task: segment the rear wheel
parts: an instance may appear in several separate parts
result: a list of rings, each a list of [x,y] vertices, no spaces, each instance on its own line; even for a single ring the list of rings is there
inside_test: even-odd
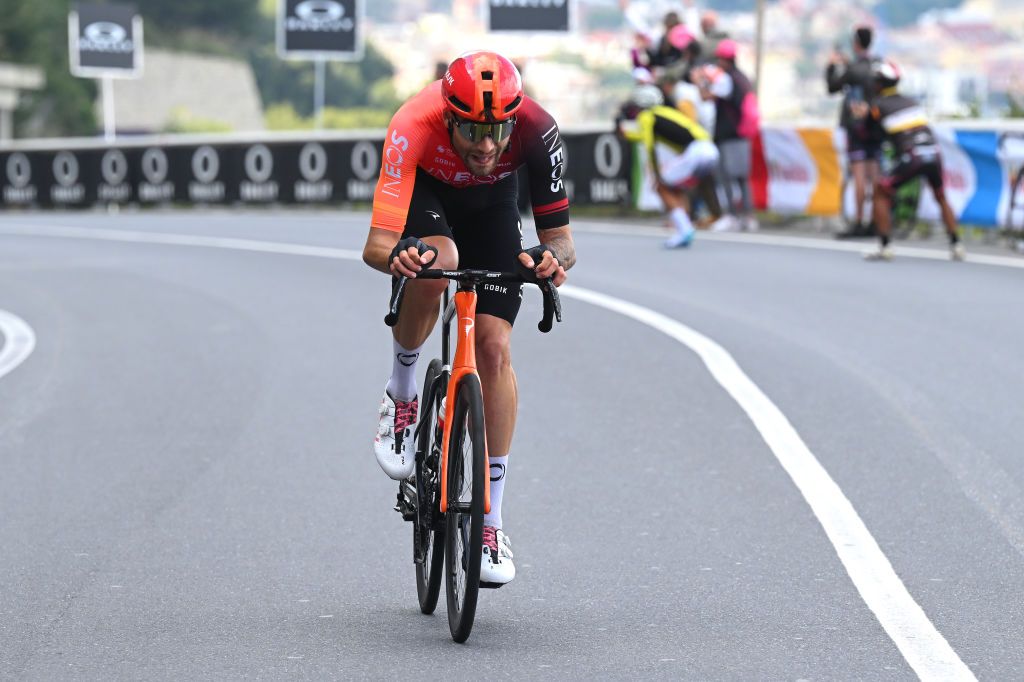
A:
[[[464,642],[468,638],[473,625],[478,596],[482,550],[482,537],[484,510],[484,493],[486,470],[485,437],[482,396],[478,376],[468,374],[460,382],[456,392],[454,409],[449,404],[446,417],[452,420],[447,466],[447,499],[445,549],[446,590],[449,624],[452,637],[456,642]]]
[[[439,508],[440,490],[439,464],[441,443],[441,434],[437,421],[438,409],[446,391],[446,374],[442,373],[440,360],[434,358],[428,367],[424,384],[424,401],[419,420],[420,424],[417,441],[415,479],[417,497],[416,516],[414,523],[414,554],[418,600],[421,611],[425,614],[433,613],[437,604],[442,576],[442,566],[444,551],[444,527]]]

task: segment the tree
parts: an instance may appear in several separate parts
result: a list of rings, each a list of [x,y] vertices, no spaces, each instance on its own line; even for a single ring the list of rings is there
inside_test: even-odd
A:
[[[68,1],[46,0],[0,0],[0,60],[27,65],[37,65],[43,68],[46,79],[45,89],[38,92],[25,93],[16,112],[16,132],[21,136],[91,135],[97,133],[97,124],[93,106],[96,94],[96,86],[93,80],[75,78],[70,74],[67,33],[67,17],[70,5]]]

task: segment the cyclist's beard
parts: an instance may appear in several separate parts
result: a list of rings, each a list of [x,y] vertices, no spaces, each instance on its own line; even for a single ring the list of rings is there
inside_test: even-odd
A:
[[[467,169],[475,176],[480,177],[491,175],[495,170],[501,156],[507,148],[511,138],[507,138],[500,143],[496,143],[489,154],[480,153],[477,145],[466,143],[466,147],[461,147],[453,141],[453,147],[459,155]]]

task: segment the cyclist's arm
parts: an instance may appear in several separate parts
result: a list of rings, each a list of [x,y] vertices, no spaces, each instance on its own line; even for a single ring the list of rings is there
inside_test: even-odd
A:
[[[557,227],[544,229],[538,228],[537,232],[540,243],[549,247],[544,253],[541,262],[536,264],[534,271],[539,278],[552,277],[555,285],[560,286],[567,278],[566,271],[574,265],[576,261],[575,249],[570,227],[565,225]],[[527,267],[534,267],[535,264],[528,254],[522,253],[518,256],[521,263]]]
[[[401,238],[401,232],[374,227],[370,227],[363,253],[363,261],[374,269],[391,275],[390,262],[390,254]]]

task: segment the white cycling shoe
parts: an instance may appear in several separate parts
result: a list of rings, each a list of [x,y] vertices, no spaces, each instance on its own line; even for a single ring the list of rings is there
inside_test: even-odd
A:
[[[513,556],[509,539],[502,530],[491,526],[484,526],[483,533],[483,552],[481,560],[480,584],[497,587],[508,583],[515,578],[515,567],[512,561]]]
[[[402,480],[411,476],[414,470],[415,459],[414,426],[417,419],[418,407],[418,397],[408,402],[395,400],[385,391],[379,410],[379,421],[377,433],[374,442],[374,450],[378,464],[391,479]]]

